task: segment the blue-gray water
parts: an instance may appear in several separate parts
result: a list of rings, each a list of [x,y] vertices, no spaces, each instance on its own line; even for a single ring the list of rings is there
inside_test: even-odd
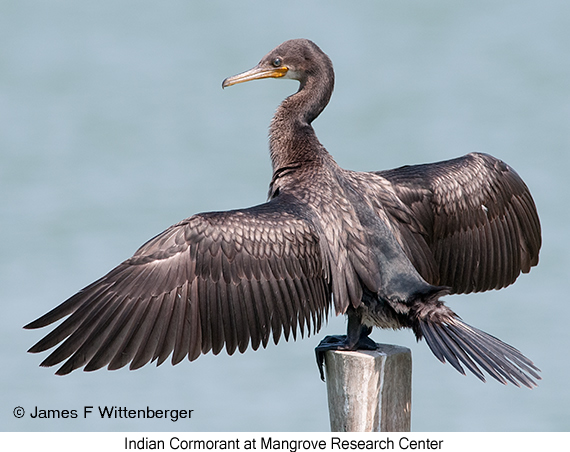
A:
[[[44,357],[25,353],[46,331],[24,331],[21,326],[49,310],[132,254],[140,244],[176,221],[200,211],[244,207],[264,201],[270,175],[266,131],[276,105],[296,88],[295,82],[272,80],[244,84],[222,91],[221,80],[254,65],[266,52],[288,38],[306,37],[316,41],[335,63],[337,83],[331,103],[314,125],[321,140],[344,168],[370,170],[445,159],[475,151],[488,152],[510,163],[530,186],[542,219],[544,242],[540,265],[507,290],[448,299],[450,304],[466,321],[518,347],[541,367],[544,380],[532,391],[466,377],[436,360],[424,343],[416,344],[411,332],[373,332],[374,339],[413,348],[413,430],[495,430],[569,430],[570,424],[568,379],[570,334],[569,264],[570,60],[570,3],[563,1],[444,2],[378,1],[207,2],[163,1],[33,2],[24,0],[0,2],[0,301],[0,351],[1,355],[0,428],[4,430],[189,430],[328,430],[325,386],[318,378],[312,350],[322,336],[344,331],[344,318],[335,318],[315,337],[233,357],[205,355],[193,363],[117,371],[77,372],[63,378],[37,366]],[[84,405],[194,409],[192,421],[106,420],[51,420],[15,419],[13,407],[82,410]]]

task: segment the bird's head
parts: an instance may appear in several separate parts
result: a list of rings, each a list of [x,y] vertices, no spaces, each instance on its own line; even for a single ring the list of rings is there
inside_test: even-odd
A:
[[[315,44],[311,41],[306,39],[292,39],[284,42],[264,56],[259,63],[253,68],[240,74],[225,79],[222,84],[223,88],[240,83],[248,81],[266,78],[283,78],[297,80],[303,85],[311,75],[317,76],[324,66],[332,71],[332,64],[324,52]]]

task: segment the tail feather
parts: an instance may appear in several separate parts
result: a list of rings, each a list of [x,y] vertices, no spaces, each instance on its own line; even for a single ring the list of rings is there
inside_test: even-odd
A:
[[[450,337],[449,335],[443,334],[436,328],[425,328],[425,332],[429,331],[432,337],[430,342],[433,344],[437,343],[441,345],[442,350],[444,351],[443,356],[435,355],[443,362],[445,362],[445,356],[447,356],[450,363],[455,368],[462,374],[465,375],[465,372],[458,361],[460,361],[476,376],[483,381],[485,381],[485,377],[481,371],[459,344]],[[427,341],[429,346],[429,338]]]
[[[540,371],[537,367],[517,349],[482,331],[468,325],[462,324],[464,328],[467,328],[480,338],[483,344],[487,344],[487,348],[482,351],[482,353],[488,353],[497,365],[499,370],[505,370],[503,374],[506,378],[515,377],[527,387],[536,386],[536,383],[526,374],[529,373],[536,379],[540,380],[541,378],[536,371]]]
[[[495,379],[503,384],[511,383],[519,387],[517,380],[511,377],[511,373],[518,373],[518,370],[514,368],[504,369],[508,367],[507,361],[503,360],[493,352],[493,345],[487,346],[476,342],[469,337],[465,337],[465,332],[461,329],[450,327],[449,333],[467,348],[480,366]]]
[[[461,364],[465,365],[473,374],[483,381],[486,381],[480,367],[491,376],[503,384],[510,382],[517,386],[523,385],[531,389],[538,384],[534,381],[542,379],[537,372],[541,371],[518,350],[495,337],[464,323],[456,317],[448,317],[443,321],[426,317],[418,318],[420,337],[424,337],[428,345],[436,357],[443,362],[448,362],[461,373],[465,374]]]
[[[525,356],[517,349],[510,345],[501,341],[497,338],[469,325],[460,322],[465,327],[469,329],[484,341],[489,344],[492,348],[497,342],[501,344],[501,349],[512,363],[513,362],[516,366],[521,368],[532,375],[536,379],[540,380],[541,378],[538,373],[540,369],[534,365],[534,363]]]

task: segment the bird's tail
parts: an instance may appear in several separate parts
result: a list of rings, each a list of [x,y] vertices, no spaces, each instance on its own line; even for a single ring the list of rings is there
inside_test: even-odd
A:
[[[440,302],[436,302],[433,310],[426,312],[425,307],[416,312],[413,329],[418,339],[424,338],[435,356],[442,362],[448,362],[461,373],[465,374],[462,364],[480,379],[486,381],[481,368],[494,378],[503,384],[510,382],[520,388],[521,384],[531,389],[538,384],[534,381],[542,379],[537,372],[541,371],[534,364],[518,350],[495,337],[488,334],[461,321],[458,316]]]

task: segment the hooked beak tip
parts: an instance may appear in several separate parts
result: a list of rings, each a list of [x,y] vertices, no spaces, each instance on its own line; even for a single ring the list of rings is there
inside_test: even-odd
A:
[[[266,78],[279,78],[285,76],[289,68],[283,67],[267,69],[257,66],[252,69],[237,75],[229,77],[223,80],[222,84],[222,88],[249,81],[261,79]]]

